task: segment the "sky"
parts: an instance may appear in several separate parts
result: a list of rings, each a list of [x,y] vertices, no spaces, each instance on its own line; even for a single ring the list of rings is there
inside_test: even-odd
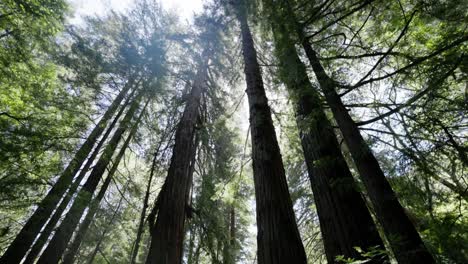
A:
[[[69,22],[74,23],[72,24],[80,23],[81,17],[89,15],[104,15],[113,8],[116,11],[123,11],[131,6],[134,0],[68,0],[72,8],[73,15]],[[175,10],[180,16],[182,21],[187,20],[191,20],[194,12],[199,12],[202,8],[202,4],[203,0],[159,0],[162,4],[164,8],[171,10]]]

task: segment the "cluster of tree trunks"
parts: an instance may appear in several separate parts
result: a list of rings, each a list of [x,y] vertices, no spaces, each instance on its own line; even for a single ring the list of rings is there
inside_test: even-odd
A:
[[[324,112],[319,94],[308,78],[306,68],[300,59],[295,48],[293,41],[287,32],[286,27],[278,17],[277,12],[272,12],[270,21],[272,25],[277,57],[279,61],[279,73],[296,106],[296,117],[306,163],[319,219],[323,241],[328,262],[333,263],[336,256],[342,255],[347,258],[360,259],[364,258],[354,247],[358,247],[365,250],[377,247],[384,249],[383,243],[364,200],[357,188],[356,184],[343,156],[331,124]]]
[[[31,247],[45,224],[56,208],[62,198],[72,183],[74,178],[89,155],[110,120],[120,106],[122,101],[128,92],[134,85],[134,79],[130,78],[128,82],[111,104],[101,119],[78,150],[75,155],[57,181],[22,228],[14,240],[0,259],[0,263],[19,263],[23,258]]]
[[[283,14],[293,21],[291,31],[296,32],[300,43],[305,53],[316,76],[321,89],[344,138],[362,181],[365,186],[378,220],[382,227],[387,239],[397,260],[402,263],[434,263],[434,259],[426,248],[416,229],[406,214],[404,209],[399,202],[396,196],[371,150],[361,135],[358,127],[351,117],[336,90],[336,84],[326,73],[317,55],[305,34],[301,24],[297,20],[291,7],[288,0],[283,0],[281,5],[285,11]]]
[[[120,141],[127,129],[131,127],[131,122],[139,107],[141,98],[143,95],[143,91],[140,91],[136,97],[116,130],[104,149],[104,150],[98,161],[94,167],[85,183],[78,193],[70,209],[64,219],[56,230],[52,238],[44,251],[41,255],[37,263],[58,263],[62,256],[81,218],[88,205],[91,203],[93,195],[97,188],[105,172]]]

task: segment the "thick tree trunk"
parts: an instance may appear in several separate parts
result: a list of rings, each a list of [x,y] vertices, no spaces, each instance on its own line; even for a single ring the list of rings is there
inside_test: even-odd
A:
[[[101,178],[102,177],[123,134],[129,126],[129,124],[135,113],[138,108],[140,99],[142,92],[140,92],[123,119],[120,123],[119,127],[116,131],[104,150],[99,160],[95,166],[83,187],[78,194],[65,218],[60,225],[43,253],[37,263],[39,264],[54,263],[58,263],[84,211],[89,204]]]
[[[273,28],[277,56],[280,62],[279,73],[288,90],[296,108],[296,118],[313,193],[319,219],[323,241],[328,262],[333,264],[337,255],[342,255],[347,258],[364,259],[354,247],[359,247],[364,250],[377,246],[384,250],[383,243],[364,200],[358,191],[357,186],[342,154],[331,124],[323,110],[319,94],[308,78],[306,68],[300,59],[284,24],[274,20],[276,16],[273,16],[271,20]],[[380,255],[380,260],[375,259],[373,263],[384,262]]]
[[[195,150],[193,145],[196,126],[199,116],[199,109],[201,97],[204,89],[207,73],[207,64],[200,65],[182,117],[178,125],[175,137],[175,143],[167,178],[157,201],[157,219],[150,232],[152,236],[150,250],[146,260],[146,264],[176,264],[182,262],[183,242],[185,232],[184,225],[187,209],[187,202],[186,195],[191,182],[190,171],[191,161]]]
[[[130,79],[122,90],[109,107],[106,112],[83,144],[78,150],[75,155],[57,181],[32,215],[15,238],[6,251],[0,259],[0,264],[16,264],[20,262],[26,254],[42,228],[49,218],[53,211],[57,206],[60,200],[72,182],[74,177],[93,148],[98,138],[104,130],[109,120],[114,114],[120,104],[128,91],[133,86],[133,79]]]
[[[406,214],[404,209],[399,202],[370,148],[364,140],[359,131],[358,127],[352,119],[337,93],[334,81],[328,76],[320,62],[316,53],[308,41],[304,36],[303,29],[296,23],[301,44],[305,51],[322,90],[336,120],[369,196],[376,214],[378,220],[382,226],[385,234],[396,258],[400,263],[434,263],[434,260],[426,248],[414,226]],[[291,11],[288,12],[293,15]]]
[[[258,235],[257,233],[258,259],[258,264],[306,263],[306,257],[295,219],[292,202],[290,197],[281,156],[264,87],[253,39],[247,21],[246,9],[241,5],[236,5],[238,18],[241,26],[243,58],[245,66],[244,70],[246,78],[248,100],[249,100],[253,166],[256,202],[257,221]]]
[[[86,175],[89,169],[92,165],[95,159],[99,153],[103,145],[112,131],[121,116],[128,105],[134,91],[133,90],[127,99],[124,104],[120,107],[119,111],[116,115],[90,156],[81,170],[78,176],[77,176],[60,203],[47,223],[45,227],[41,232],[39,237],[32,247],[25,260],[22,264],[33,264],[40,252],[44,246],[55,227],[76,191],[80,185],[81,182]]]
[[[149,102],[148,101],[135,122],[130,132],[116,157],[108,174],[96,198],[92,201],[87,214],[85,218],[80,225],[76,232],[75,231],[76,235],[69,247],[65,255],[62,264],[72,264],[80,246],[83,239],[90,225],[93,220],[101,202],[107,190],[114,175],[118,168],[119,164],[125,153],[132,139],[137,131],[139,124]]]

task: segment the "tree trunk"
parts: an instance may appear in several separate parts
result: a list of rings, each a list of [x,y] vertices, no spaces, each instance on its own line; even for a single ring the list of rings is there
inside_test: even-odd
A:
[[[46,226],[41,232],[39,237],[32,247],[25,260],[22,264],[32,264],[35,260],[44,246],[55,227],[76,191],[80,185],[81,182],[86,175],[89,169],[92,165],[95,159],[99,153],[101,148],[105,142],[115,126],[118,120],[123,113],[127,106],[131,98],[134,91],[129,95],[129,96],[116,115],[90,156],[81,170],[79,174],[75,179],[73,183],[70,187],[57,208],[50,219],[47,223]]]
[[[249,104],[252,147],[252,156],[256,201],[258,259],[258,264],[293,263],[306,263],[306,256],[296,223],[293,207],[286,180],[282,159],[275,132],[259,66],[252,36],[247,21],[246,9],[243,2],[235,6],[240,24],[242,37],[242,46]]]
[[[123,201],[125,193],[130,182],[131,181],[127,181],[127,183],[120,199],[118,203],[118,205],[113,214],[111,218],[105,227],[103,232],[99,239],[98,243],[97,243],[95,248],[91,254],[88,261],[88,264],[93,264],[95,256],[96,256],[97,252],[100,252],[100,247],[106,235],[113,223],[119,211]]]
[[[196,236],[194,232],[195,232],[195,228],[194,228],[193,224],[191,224],[189,230],[190,228],[190,236],[188,248],[187,260],[187,264],[193,264],[194,251],[195,243],[195,238]]]
[[[319,94],[313,86],[308,77],[306,68],[300,59],[293,43],[289,36],[285,26],[281,22],[276,20],[278,14],[273,13],[271,20],[277,56],[279,60],[279,74],[287,88],[296,108],[296,119],[300,135],[303,150],[319,219],[323,241],[328,263],[334,263],[337,255],[342,255],[347,258],[364,259],[354,247],[359,247],[364,250],[377,246],[384,250],[383,243],[364,200],[358,190],[349,168],[342,154],[331,124],[324,112]],[[380,260],[374,260],[374,264],[385,261],[379,255]]]
[[[224,241],[223,250],[223,263],[226,264],[234,264],[236,259],[235,254],[235,212],[234,205],[230,205],[227,215],[228,216],[226,220],[229,233],[229,235],[227,241]]]
[[[406,214],[404,209],[399,202],[370,148],[366,143],[360,133],[358,127],[352,119],[337,93],[334,81],[328,76],[320,62],[315,52],[305,36],[301,27],[296,22],[297,30],[301,43],[305,51],[322,90],[336,120],[366,189],[376,214],[378,220],[382,226],[385,234],[388,240],[397,260],[401,263],[434,263],[434,260],[426,248],[414,226]],[[290,9],[289,14],[293,15]]]
[[[83,239],[90,225],[93,220],[96,213],[99,208],[99,205],[105,194],[107,190],[114,175],[118,168],[118,166],[126,151],[130,142],[134,136],[137,131],[139,124],[149,102],[149,100],[143,109],[140,114],[138,118],[133,125],[132,129],[126,139],[115,159],[109,172],[96,198],[92,201],[87,214],[85,218],[75,233],[76,235],[68,249],[64,257],[63,264],[72,264]]]
[[[0,259],[0,263],[5,264],[15,264],[20,263],[23,258],[40,232],[40,231],[49,218],[53,211],[57,206],[61,198],[69,186],[72,182],[75,175],[90,153],[98,138],[104,130],[109,120],[114,114],[126,94],[133,84],[133,79],[130,79],[122,90],[109,107],[106,112],[85,141],[56,182],[31,216]]]
[[[37,262],[39,264],[54,263],[58,263],[84,211],[89,204],[100,180],[102,177],[123,134],[129,126],[129,124],[139,106],[139,100],[143,92],[141,92],[134,101],[121,122],[118,128],[104,150],[99,160],[85,183],[75,199],[71,208],[53,236],[46,249]]]
[[[151,187],[152,182],[156,165],[157,157],[159,150],[159,146],[158,149],[155,153],[153,159],[149,178],[143,203],[143,207],[141,212],[140,219],[138,227],[137,234],[132,252],[131,261],[130,259],[130,264],[135,264],[136,260],[138,254],[140,241],[144,230],[145,221],[147,208],[148,208],[149,199]]]
[[[183,242],[185,231],[184,226],[185,218],[187,211],[187,203],[186,194],[190,185],[191,178],[189,174],[192,157],[195,150],[193,146],[196,126],[199,116],[199,110],[200,102],[206,80],[207,72],[206,61],[204,65],[200,65],[182,117],[178,125],[175,137],[175,144],[167,177],[156,204],[158,210],[156,223],[152,227],[150,232],[152,236],[150,250],[146,260],[146,264],[176,264],[182,262]]]

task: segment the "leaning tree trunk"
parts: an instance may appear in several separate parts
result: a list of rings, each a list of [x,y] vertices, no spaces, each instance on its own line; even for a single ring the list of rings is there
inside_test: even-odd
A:
[[[246,9],[242,5],[246,3],[236,5],[238,18],[241,26],[243,56],[245,65],[244,70],[246,78],[248,100],[249,100],[252,149],[252,156],[256,202],[257,226],[258,230],[257,239],[259,264],[306,263],[306,257],[295,219],[292,202],[290,197],[281,156],[264,87],[256,52],[247,19]]]
[[[365,250],[377,246],[384,250],[383,243],[379,236],[378,231],[364,200],[358,190],[349,168],[342,154],[331,124],[324,112],[319,95],[308,78],[306,68],[300,59],[284,24],[277,20],[278,16],[272,16],[270,20],[272,24],[275,43],[276,53],[279,60],[279,74],[289,92],[296,109],[296,118],[307,168],[319,219],[327,259],[328,263],[334,263],[337,256],[341,255],[347,258],[360,259],[367,259],[355,250],[355,246]],[[384,262],[380,255],[374,262]]]
[[[117,171],[119,164],[125,153],[128,147],[138,128],[138,126],[149,102],[149,100],[139,115],[138,119],[134,123],[132,128],[118,153],[106,178],[96,198],[92,201],[87,214],[77,230],[75,237],[67,250],[62,263],[65,264],[72,264],[76,255],[81,244],[82,240],[86,234],[89,227],[94,218],[94,217],[105,194],[116,171]]]
[[[185,218],[187,211],[187,203],[186,194],[190,185],[190,167],[193,154],[195,150],[193,144],[195,134],[196,124],[199,118],[199,109],[201,97],[204,89],[207,73],[207,64],[200,65],[194,81],[193,86],[185,107],[183,115],[179,123],[175,136],[175,143],[168,174],[163,187],[157,201],[157,219],[150,232],[152,238],[149,252],[146,261],[147,264],[176,264],[182,262],[183,242],[185,230],[184,227]]]
[[[89,169],[92,165],[95,159],[99,153],[103,145],[112,131],[121,115],[122,115],[128,104],[134,92],[133,90],[129,96],[116,115],[90,156],[81,170],[79,174],[75,179],[73,183],[68,190],[64,196],[62,200],[43,230],[41,232],[39,237],[32,247],[27,256],[25,260],[22,264],[31,264],[35,261],[61,217],[63,212],[64,212],[73,196],[80,185],[81,182],[86,175]]]
[[[335,83],[326,73],[316,53],[308,41],[300,25],[296,21],[296,30],[300,38],[301,44],[305,51],[322,90],[341,131],[362,180],[364,184],[376,214],[376,216],[381,225],[396,258],[401,263],[434,263],[434,260],[426,248],[416,229],[406,214],[404,209],[399,202],[377,161],[371,150],[361,135],[358,127],[352,119],[348,111],[342,102],[340,97],[336,91]],[[290,8],[288,11],[291,16],[295,16]]]
[[[121,122],[118,128],[104,150],[99,160],[92,171],[90,175],[75,199],[72,206],[64,219],[60,225],[43,253],[37,263],[39,264],[54,263],[58,263],[84,211],[89,204],[100,180],[102,177],[123,134],[129,126],[129,124],[139,106],[140,97],[142,96],[143,92],[141,92],[134,101]]]
[[[74,177],[93,148],[98,138],[104,130],[110,118],[112,117],[128,91],[133,86],[133,79],[130,79],[122,90],[114,100],[98,123],[89,135],[87,139],[78,150],[75,155],[57,181],[45,197],[38,206],[38,207],[23,227],[0,259],[0,263],[9,264],[15,264],[20,263],[23,258],[32,245],[37,236],[39,235],[40,231],[49,218],[53,211],[57,206],[60,200],[72,182]]]

